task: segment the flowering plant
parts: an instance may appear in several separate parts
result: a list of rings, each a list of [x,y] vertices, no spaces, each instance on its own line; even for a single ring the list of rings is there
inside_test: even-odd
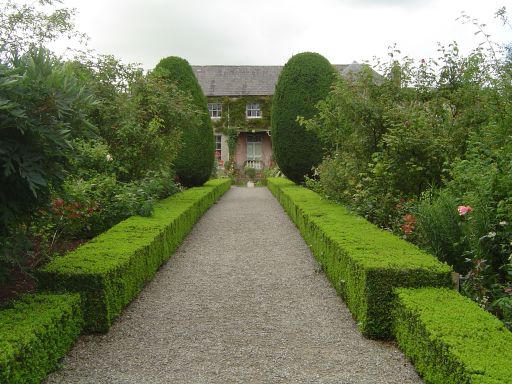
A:
[[[416,222],[416,218],[411,214],[405,214],[402,219],[404,223],[402,224],[401,228],[404,234],[407,235],[411,235],[413,232],[415,228]]]
[[[464,216],[469,213],[473,210],[471,206],[467,205],[469,206],[460,205],[457,209],[460,216]]]

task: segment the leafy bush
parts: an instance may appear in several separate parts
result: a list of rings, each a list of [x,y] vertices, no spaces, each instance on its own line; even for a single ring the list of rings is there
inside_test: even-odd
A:
[[[160,77],[169,82],[175,83],[179,89],[186,93],[189,93],[196,108],[199,114],[199,122],[190,121],[182,131],[180,152],[174,162],[174,169],[181,183],[186,186],[198,186],[207,181],[212,171],[214,162],[214,141],[213,130],[207,107],[207,101],[191,68],[187,61],[178,57],[168,57],[163,59],[158,63],[153,73],[156,77]]]
[[[153,202],[177,191],[172,165],[177,155],[181,135],[185,126],[197,126],[199,122],[198,110],[189,94],[178,89],[177,85],[151,74],[147,75],[137,65],[125,65],[112,56],[76,55],[73,61],[63,63],[43,48],[34,49],[63,35],[81,37],[74,29],[73,21],[74,11],[64,8],[54,9],[58,1],[46,0],[36,5],[19,5],[10,0],[0,6],[0,100],[0,198],[3,204],[0,208],[0,282],[10,277],[12,269],[30,269],[42,263],[55,252],[60,253],[97,234],[132,214],[151,215]],[[210,153],[213,161],[213,136]]]
[[[493,383],[508,383],[512,375],[510,363],[512,357],[512,333],[507,330],[500,321],[480,308],[475,303],[452,290],[429,288],[419,289],[398,289],[393,313],[394,321],[394,332],[399,346],[412,361],[426,383],[438,384]]]
[[[74,291],[81,294],[83,301],[82,307],[85,321],[85,330],[93,332],[106,332],[125,306],[138,294],[144,285],[155,273],[162,263],[168,259],[198,219],[231,185],[228,179],[210,181],[203,187],[193,188],[172,196],[155,204],[154,212],[151,217],[133,216],[118,224],[77,249],[54,260],[37,272],[42,289]]]
[[[39,383],[52,371],[57,368],[60,358],[71,348],[82,329],[83,320],[80,308],[80,298],[78,294],[42,294],[24,296],[9,307],[0,310],[0,383]]]
[[[314,133],[306,131],[297,121],[297,117],[311,118],[316,112],[315,104],[327,95],[336,76],[336,72],[333,66],[322,56],[316,53],[305,52],[295,55],[286,63],[279,76],[274,94],[271,112],[272,140],[273,154],[278,166],[287,177],[296,182],[303,182],[304,176],[310,174],[313,166],[318,165],[322,159],[322,146]]]
[[[462,291],[509,324],[512,305],[512,271],[510,238],[512,209],[511,148],[510,142],[512,115],[511,58],[510,51],[500,59],[498,45],[491,45],[487,52],[481,46],[466,56],[460,54],[457,43],[439,47],[440,58],[415,62],[408,58],[398,59],[400,52],[393,48],[388,63],[376,63],[382,77],[372,76],[368,68],[347,78],[337,80],[328,96],[317,104],[318,115],[300,122],[306,129],[317,134],[327,152],[322,163],[315,170],[315,177],[307,180],[308,187],[362,215],[374,223],[422,246],[463,274]],[[458,206],[471,206],[471,215],[461,216],[457,211]],[[505,10],[496,13],[506,23]]]
[[[0,65],[0,95],[3,105],[0,114],[1,137],[0,146],[0,199],[3,203],[0,208],[0,237],[8,235],[8,228],[29,218],[33,212],[47,203],[52,189],[59,189],[69,164],[68,160],[72,155],[71,139],[89,131],[85,113],[86,109],[92,102],[91,98],[78,83],[69,66],[59,63],[46,51],[41,49],[27,53],[20,62],[13,66]]]
[[[457,271],[461,273],[468,270],[469,266],[465,259],[468,255],[470,245],[465,230],[468,224],[468,217],[461,216],[457,210],[460,203],[449,191],[443,190],[438,192],[434,191],[430,194],[425,193],[416,210],[418,241],[421,246],[452,266]]]
[[[101,56],[94,61],[86,61],[82,63],[75,63],[75,70],[99,102],[89,112],[93,122],[98,125],[102,140],[107,146],[117,178],[122,181],[127,182],[142,179],[148,171],[156,172],[169,171],[178,153],[180,137],[184,127],[198,122],[197,111],[191,98],[178,89],[176,85],[153,75],[144,75],[142,70],[132,65],[124,65],[114,58]]]
[[[392,291],[394,287],[451,286],[451,269],[423,251],[387,232],[379,229],[365,220],[348,212],[344,207],[322,199],[318,194],[304,188],[296,186],[286,180],[269,178],[267,182],[269,189],[276,196],[300,231],[316,257],[322,265],[327,276],[337,291],[344,299],[364,335],[373,338],[391,338],[390,312],[392,307]]]

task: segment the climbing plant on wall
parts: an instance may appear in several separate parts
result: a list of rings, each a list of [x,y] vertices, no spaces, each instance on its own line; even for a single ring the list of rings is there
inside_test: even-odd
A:
[[[271,96],[243,96],[238,98],[222,97],[213,97],[208,99],[208,103],[218,103],[222,104],[222,111],[221,118],[211,122],[216,131],[228,134],[228,129],[234,129],[238,131],[261,130],[266,130],[270,129],[270,120]],[[256,103],[260,105],[262,114],[261,118],[246,118],[246,105],[252,103]]]

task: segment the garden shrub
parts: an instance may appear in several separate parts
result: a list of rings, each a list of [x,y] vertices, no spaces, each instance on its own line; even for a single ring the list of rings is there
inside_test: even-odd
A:
[[[57,368],[59,359],[71,348],[82,329],[83,320],[80,305],[80,296],[76,294],[36,294],[24,296],[9,307],[0,310],[0,382],[12,384],[23,383],[39,383],[46,377],[48,373]]]
[[[312,118],[317,110],[315,106],[317,102],[326,97],[336,77],[336,70],[324,57],[316,53],[304,52],[293,56],[285,65],[280,74],[276,85],[271,112],[272,144],[274,157],[279,167],[286,176],[292,180],[299,183],[304,180],[304,176],[310,174],[313,167],[321,163],[323,153],[321,144],[314,132],[308,131],[297,122],[297,117]]]
[[[181,147],[174,162],[174,169],[182,184],[188,187],[201,185],[209,178],[213,168],[214,160],[214,139],[213,130],[207,107],[207,100],[202,91],[195,75],[192,69],[187,61],[178,57],[168,57],[161,60],[155,68],[154,74],[171,82],[175,82],[180,90],[190,93],[193,102],[201,113],[200,120],[198,124],[191,122],[183,128],[181,139]]]
[[[323,267],[327,276],[338,293],[342,296],[364,335],[371,338],[387,339],[391,337],[391,323],[390,314],[393,296],[392,291],[394,287],[451,286],[451,271],[450,267],[412,245],[386,231],[379,229],[364,219],[349,212],[343,206],[327,201],[314,192],[296,185],[286,180],[269,178],[266,183],[298,228],[317,259]]]
[[[86,330],[94,332],[106,332],[125,306],[137,295],[147,281],[151,279],[160,265],[168,259],[198,219],[231,185],[228,179],[208,181],[203,187],[193,188],[174,195],[155,204],[153,216],[149,217],[132,216],[73,251],[62,257],[55,259],[38,272],[41,288],[51,290],[67,290],[81,293],[83,300],[83,310]]]
[[[469,243],[467,239],[464,235],[464,225],[468,223],[465,218],[460,216],[457,210],[458,202],[456,197],[451,194],[447,190],[443,190],[438,193],[433,190],[430,197],[425,193],[423,198],[416,207],[417,229],[419,236],[418,243],[425,249],[452,266],[454,270],[460,273],[466,272],[469,266],[465,261],[469,247]]]
[[[512,335],[497,318],[486,312],[475,303],[452,290],[435,288],[423,288],[419,289],[398,289],[393,314],[394,322],[393,329],[399,346],[410,359],[427,384],[511,383],[512,375]]]
[[[337,80],[326,98],[317,104],[318,113],[312,118],[299,120],[301,124],[320,138],[326,154],[322,162],[314,171],[314,177],[307,179],[306,185],[323,196],[341,203],[370,221],[418,245],[449,264],[461,275],[461,292],[500,318],[512,330],[512,247],[510,243],[512,207],[512,123],[511,50],[496,49],[499,45],[488,41],[487,49],[480,45],[467,55],[462,55],[455,42],[446,47],[439,45],[439,57],[415,62],[392,46],[387,63],[377,59],[375,67],[382,77],[373,79],[368,68]],[[456,211],[459,206],[471,207],[471,213],[463,216]],[[506,11],[502,9],[496,15],[506,24]]]
[[[4,65],[0,62],[0,97],[2,104],[0,111],[0,125],[2,129],[2,138],[0,142],[0,201],[0,240],[12,233],[14,227],[29,220],[37,210],[43,207],[49,201],[51,188],[59,189],[65,174],[69,169],[69,158],[73,156],[72,151],[71,140],[86,133],[91,134],[91,128],[87,122],[86,110],[93,102],[91,97],[79,84],[69,65],[58,62],[49,51],[42,49],[32,50],[20,58],[15,65]]]

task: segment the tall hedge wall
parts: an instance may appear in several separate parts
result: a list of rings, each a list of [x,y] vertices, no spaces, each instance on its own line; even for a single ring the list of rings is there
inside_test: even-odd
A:
[[[322,56],[316,53],[304,52],[293,56],[285,65],[278,79],[273,99],[271,114],[272,140],[274,158],[282,171],[289,179],[299,183],[303,182],[305,175],[310,174],[312,167],[318,165],[322,160],[322,147],[319,140],[313,132],[306,131],[304,127],[300,126],[297,121],[297,116],[302,116],[309,119],[314,116],[316,112],[315,104],[326,97],[337,75],[335,68]]]
[[[189,92],[197,109],[202,112],[199,126],[191,122],[188,126],[184,127],[182,133],[181,148],[174,163],[174,169],[180,181],[183,185],[188,187],[199,186],[206,182],[210,176],[213,168],[214,160],[214,153],[215,145],[213,131],[207,105],[207,100],[203,93],[190,65],[186,60],[178,57],[168,57],[161,60],[155,68],[154,73],[169,81],[175,82],[182,91]]]

